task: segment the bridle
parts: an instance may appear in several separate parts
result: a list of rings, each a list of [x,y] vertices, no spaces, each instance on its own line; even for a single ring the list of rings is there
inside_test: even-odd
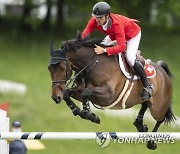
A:
[[[66,58],[56,57],[52,57],[51,56],[50,61],[53,60],[57,60],[57,63],[64,61],[66,61],[66,78],[64,79],[55,81],[53,80],[50,82],[54,85],[56,85],[60,83],[65,82],[66,85],[66,83],[69,79],[71,75],[72,71],[71,66],[69,70],[68,68],[68,59]]]
[[[67,58],[53,57],[52,58],[52,59],[56,58],[55,59],[59,60],[59,62],[64,61],[66,61],[66,78],[62,80],[55,81],[51,81],[52,84],[57,85],[60,83],[65,82],[65,88],[67,89],[70,84],[72,83],[73,86],[74,84],[74,83],[78,76],[84,72],[86,70],[88,70],[87,74],[88,73],[95,67],[95,65],[98,63],[97,56],[96,56],[92,58],[88,64],[84,66],[81,70],[72,77],[71,76],[72,72],[72,68],[68,69],[67,70],[69,61]],[[69,81],[67,84],[68,79]],[[89,69],[87,68],[90,67]]]
[[[50,60],[50,65],[52,60],[53,60],[57,61],[55,62],[58,63],[62,61],[66,61],[66,78],[62,80],[55,81],[51,81],[52,83],[53,84],[58,85],[60,83],[65,82],[65,88],[68,89],[68,87],[72,82],[72,86],[73,86],[75,81],[79,75],[83,73],[85,70],[88,75],[89,73],[95,66],[98,62],[99,62],[97,57],[99,56],[95,55],[90,61],[89,63],[85,65],[82,69],[72,77],[71,76],[72,72],[72,68],[70,66],[70,73],[68,67],[68,63],[70,63],[70,62],[67,58],[66,56],[65,58],[59,57],[51,57]],[[69,49],[68,42],[67,40],[65,43],[65,48],[68,49]],[[67,84],[68,79],[69,81]]]

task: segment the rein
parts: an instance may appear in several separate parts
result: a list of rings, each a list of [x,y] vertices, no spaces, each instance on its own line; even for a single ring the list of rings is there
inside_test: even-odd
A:
[[[66,85],[66,89],[70,84],[71,83],[73,83],[73,85],[78,76],[84,72],[86,70],[87,70],[88,67],[92,64],[94,64],[87,73],[89,73],[95,66],[99,61],[97,59],[97,55],[91,59],[89,63],[82,68],[78,73],[73,76],[75,77],[71,77],[69,81]]]
[[[69,72],[68,67],[68,62],[70,62],[66,56],[64,57],[57,57],[59,56],[52,57],[51,56],[50,61],[56,61],[56,63],[63,61],[66,61],[66,78],[64,80],[52,81],[51,80],[52,84],[58,84],[64,82],[65,82],[65,86],[67,90],[68,89],[72,88],[74,85],[75,81],[78,77],[81,74],[86,71],[86,75],[91,72],[91,71],[99,61],[98,60],[97,61],[98,57],[96,54],[89,62],[89,63],[84,66],[79,72],[74,75],[75,76],[70,77],[71,72]],[[77,46],[81,45],[80,46],[84,45],[85,46],[95,46],[95,43],[91,41],[87,42],[78,42],[77,40],[76,44]],[[61,51],[69,50],[72,47],[70,46],[69,45],[69,41],[67,41],[69,40],[65,41],[63,47],[64,45],[64,50]],[[69,88],[68,87],[72,82],[72,86]],[[84,74],[82,78],[84,81]],[[72,70],[73,69],[69,70],[72,71]],[[66,81],[70,80],[69,81],[69,82]]]
[[[97,55],[95,55],[90,61],[89,63],[82,68],[79,72],[74,75],[75,76],[70,78],[68,84],[67,82],[65,86],[67,90],[68,88],[68,86],[72,83],[73,83],[72,86],[73,86],[75,81],[80,74],[81,74],[86,70],[87,70],[88,67],[92,64],[94,64],[89,70],[87,73],[88,74],[95,66],[98,62],[97,57]],[[65,47],[68,51],[70,49],[69,45],[69,41],[67,41],[69,40],[65,41]],[[81,45],[79,46],[84,45],[88,42],[84,43],[86,42],[78,42],[77,40],[76,45]],[[91,40],[89,43],[94,45],[95,46],[93,42],[92,44]],[[68,61],[69,61],[67,58],[65,59]],[[65,81],[66,82],[68,79],[65,80]]]

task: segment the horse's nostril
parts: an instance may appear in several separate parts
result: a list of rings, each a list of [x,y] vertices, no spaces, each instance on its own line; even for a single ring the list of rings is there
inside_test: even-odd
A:
[[[59,95],[57,98],[57,102],[55,103],[60,103],[61,99],[61,97]]]
[[[52,95],[52,99],[57,103],[55,104],[59,104],[61,101],[61,97],[60,96],[54,97]]]

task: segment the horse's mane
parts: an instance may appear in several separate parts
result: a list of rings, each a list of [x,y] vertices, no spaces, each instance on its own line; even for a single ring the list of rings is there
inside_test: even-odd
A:
[[[109,46],[108,46],[101,44],[102,40],[98,39],[90,39],[87,37],[83,39],[81,38],[81,34],[79,31],[75,39],[67,40],[62,42],[61,47],[62,48],[54,50],[53,46],[53,42],[51,42],[50,49],[51,58],[50,59],[50,64],[56,64],[66,58],[66,55],[68,51],[75,51],[79,48],[84,47],[93,48],[91,49],[95,48],[95,45],[98,45],[102,47],[111,47]]]
[[[84,43],[84,46],[87,47],[94,48],[95,46],[95,44],[100,46],[103,47],[110,47],[110,46],[102,44],[101,45],[102,40],[98,39],[94,39],[90,40],[86,40]]]

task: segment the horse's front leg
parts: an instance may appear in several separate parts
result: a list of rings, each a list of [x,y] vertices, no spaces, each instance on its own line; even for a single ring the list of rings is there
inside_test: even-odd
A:
[[[100,118],[95,114],[91,112],[89,102],[89,98],[91,95],[91,91],[87,88],[85,88],[82,93],[82,97],[83,101],[82,100],[83,107],[83,111],[82,109],[83,115],[82,119],[83,118],[84,118],[88,120],[90,120],[95,123],[100,124]]]
[[[67,105],[71,110],[74,116],[75,116],[79,115],[82,119],[91,120],[91,121],[99,124],[100,122],[100,121],[99,117],[92,113],[90,113],[90,109],[88,101],[87,103],[83,105],[83,109],[85,110],[81,110],[71,99],[70,96],[73,96],[75,97],[73,98],[77,98],[73,95],[76,95],[77,93],[77,91],[75,90],[70,89],[66,89],[64,92],[64,96],[63,97],[65,98],[63,98],[65,101]]]
[[[93,113],[92,114],[90,110],[89,101],[93,102],[92,101],[96,104],[97,103],[100,107],[103,103],[103,105],[109,105],[108,103],[112,101],[112,95],[108,87],[109,86],[106,86],[102,87],[97,87],[85,88],[82,93],[83,103],[83,108],[84,116],[93,122],[98,123],[100,123],[100,118],[96,115]]]
[[[67,105],[71,110],[74,116],[80,115],[78,116],[82,117],[83,114],[79,107],[70,99],[70,94],[71,96],[72,92],[70,89],[66,89],[64,92],[64,94],[63,98],[65,101]]]
[[[146,104],[149,102],[145,101],[147,102],[143,102],[141,105],[141,108],[136,119],[135,119],[134,123],[133,123],[136,128],[137,128],[138,132],[147,132],[148,130],[147,126],[144,124],[143,123],[143,119],[145,112],[147,109],[148,105]]]

